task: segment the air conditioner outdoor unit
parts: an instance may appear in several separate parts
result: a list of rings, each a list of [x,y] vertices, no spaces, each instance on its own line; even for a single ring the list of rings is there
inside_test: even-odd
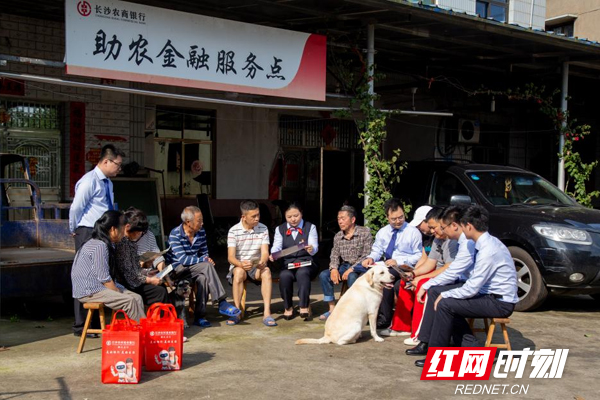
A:
[[[476,120],[459,119],[458,128],[458,143],[479,143],[480,133],[480,121]]]

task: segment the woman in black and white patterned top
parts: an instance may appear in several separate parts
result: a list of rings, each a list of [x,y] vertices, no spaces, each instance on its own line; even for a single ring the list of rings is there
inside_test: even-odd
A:
[[[144,212],[138,209],[132,207],[125,211],[126,222],[125,227],[125,234],[122,240],[115,245],[116,259],[115,269],[114,273],[116,280],[128,289],[142,296],[145,305],[150,305],[157,302],[168,303],[169,299],[167,289],[162,284],[162,280],[155,276],[146,276],[142,274],[142,270],[138,253],[137,241],[143,236],[148,235],[148,223],[147,218]]]

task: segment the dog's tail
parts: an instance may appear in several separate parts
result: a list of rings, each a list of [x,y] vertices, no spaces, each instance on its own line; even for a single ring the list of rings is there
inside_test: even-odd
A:
[[[326,336],[321,337],[323,338],[317,339],[300,339],[295,342],[296,345],[307,344],[326,344],[331,343],[331,339]]]

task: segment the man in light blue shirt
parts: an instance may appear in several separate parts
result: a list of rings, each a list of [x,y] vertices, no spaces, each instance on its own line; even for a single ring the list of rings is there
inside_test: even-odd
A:
[[[465,237],[475,242],[475,262],[473,270],[467,282],[460,287],[441,293],[434,302],[435,317],[428,345],[432,347],[447,347],[452,335],[456,345],[478,347],[478,342],[471,330],[465,318],[505,318],[511,315],[518,300],[517,291],[517,279],[515,266],[509,251],[502,242],[488,233],[488,213],[482,206],[469,206],[461,216],[460,221]],[[425,360],[419,360],[415,364],[422,367]]]
[[[75,241],[75,250],[78,251],[91,237],[94,224],[106,211],[114,209],[114,196],[112,183],[109,178],[115,177],[121,169],[125,154],[114,146],[109,144],[102,148],[99,161],[95,168],[84,175],[75,185],[75,195],[69,211],[69,227]],[[74,303],[75,321],[73,325],[74,336],[81,336],[87,312],[83,307],[82,303],[75,299]]]
[[[376,235],[370,255],[362,263],[363,268],[368,268],[381,258],[389,268],[390,273],[399,279],[401,275],[392,267],[413,268],[422,256],[422,237],[419,230],[405,221],[405,214],[400,199],[393,198],[386,201],[384,206],[389,224],[380,229]],[[394,299],[394,293],[392,289],[385,288],[383,292],[383,299],[380,307],[378,320],[377,329],[385,329],[390,327],[393,315]]]
[[[435,313],[433,306],[436,298],[443,292],[462,286],[470,275],[474,265],[475,242],[466,238],[460,223],[460,218],[466,208],[458,206],[453,206],[446,209],[440,219],[440,228],[449,239],[458,240],[458,251],[454,259],[442,273],[424,283],[417,293],[416,300],[426,304],[421,322],[418,328],[413,334],[413,339],[405,340],[405,344],[417,346],[406,350],[407,355],[426,355]]]

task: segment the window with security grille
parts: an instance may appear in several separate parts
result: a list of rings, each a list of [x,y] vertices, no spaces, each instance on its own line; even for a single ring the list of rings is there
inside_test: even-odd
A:
[[[310,148],[325,147],[329,147],[342,150],[360,149],[356,125],[353,121],[325,118],[315,118],[286,115],[279,116],[279,142],[281,146],[292,147],[306,147]]]
[[[0,152],[5,153],[19,154],[28,161],[30,172],[30,177],[41,189],[45,189],[42,195],[43,200],[57,200],[60,193],[60,179],[61,173],[60,154],[61,142],[59,112],[59,106],[55,104],[48,104],[18,101],[0,101]],[[23,172],[20,166],[11,165],[5,176],[12,178],[23,178]],[[24,183],[10,185],[15,188],[25,187]]]

